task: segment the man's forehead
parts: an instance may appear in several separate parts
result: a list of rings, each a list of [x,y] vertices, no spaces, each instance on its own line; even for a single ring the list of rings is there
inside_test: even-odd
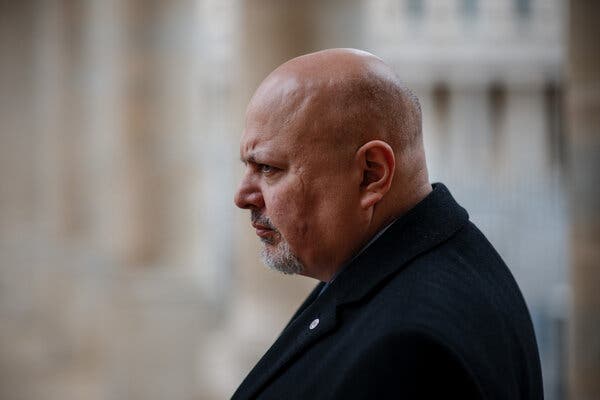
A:
[[[261,146],[260,138],[256,136],[249,136],[245,130],[241,137],[240,146],[240,157],[242,161],[250,160],[256,158],[256,155],[260,155],[265,152],[262,148],[265,146],[264,142]]]
[[[247,114],[245,126],[241,136],[240,145],[242,150],[246,152],[265,145],[273,141],[276,137],[281,135],[282,133],[281,123],[277,122],[278,117],[273,113],[270,114],[265,112],[253,112]]]
[[[240,159],[244,162],[257,162],[275,157],[280,157],[282,152],[286,151],[286,142],[281,140],[281,137],[278,138],[276,134],[268,134],[260,130],[253,130],[245,129],[242,135],[240,143]]]
[[[245,127],[241,137],[240,147],[241,155],[253,150],[257,151],[264,147],[282,147],[291,146],[307,133],[307,122],[312,120],[310,116],[311,111],[311,95],[301,88],[297,83],[291,84],[284,82],[282,86],[270,84],[268,87],[259,89],[249,104],[246,114]]]

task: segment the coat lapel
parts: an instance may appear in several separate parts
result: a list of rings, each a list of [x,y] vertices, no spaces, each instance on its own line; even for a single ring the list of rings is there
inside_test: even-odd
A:
[[[322,295],[318,296],[323,284],[319,284],[307,298],[275,342],[246,378],[234,395],[232,399],[245,399],[254,397],[296,356],[308,348],[337,326],[337,310],[347,304],[361,300],[365,295],[379,287],[392,275],[398,272],[413,258],[445,241],[466,224],[468,220],[468,213],[456,203],[443,184],[436,184],[432,193],[406,214],[400,218],[379,238],[345,268]],[[318,320],[317,326],[313,321]]]
[[[320,282],[312,291],[300,306],[290,319],[287,325],[285,326],[284,331],[288,328],[297,317],[303,313],[305,309],[309,307],[319,296],[322,289],[326,282]]]
[[[317,341],[336,326],[336,313],[335,304],[330,298],[329,301],[309,304],[297,313],[272,346],[253,369],[231,399],[243,399],[252,398],[295,356]],[[318,296],[319,285],[311,295]],[[318,324],[314,324],[318,318]]]

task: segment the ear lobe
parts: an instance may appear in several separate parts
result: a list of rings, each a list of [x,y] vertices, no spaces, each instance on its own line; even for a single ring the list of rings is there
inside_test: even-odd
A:
[[[388,144],[380,140],[376,140],[365,143],[357,152],[357,157],[363,171],[363,179],[361,183],[361,206],[366,209],[372,207],[382,199],[390,189],[395,168],[395,159],[393,151]]]

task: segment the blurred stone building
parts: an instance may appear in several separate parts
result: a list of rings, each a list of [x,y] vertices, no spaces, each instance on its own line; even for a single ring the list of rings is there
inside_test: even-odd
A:
[[[0,399],[226,399],[275,337],[315,281],[299,277],[283,277],[260,266],[257,255],[259,244],[249,228],[247,213],[233,209],[233,193],[242,170],[237,154],[245,104],[262,78],[278,64],[297,55],[329,47],[358,47],[374,52],[392,65],[423,102],[425,139],[432,180],[445,182],[509,264],[530,306],[540,346],[547,399],[560,399],[566,396],[566,325],[568,318],[569,215],[567,208],[567,152],[563,106],[567,52],[567,3],[559,0],[332,0],[328,1],[256,0],[80,0],[0,2],[0,255]]]

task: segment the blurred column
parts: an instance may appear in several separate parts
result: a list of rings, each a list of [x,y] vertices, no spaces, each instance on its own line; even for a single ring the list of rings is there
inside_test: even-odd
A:
[[[80,166],[74,165],[75,159],[72,153],[79,154],[78,141],[72,131],[77,128],[78,117],[74,77],[79,76],[72,64],[77,64],[78,60],[72,50],[77,39],[67,40],[69,34],[80,37],[79,33],[81,16],[65,2],[55,2],[46,1],[35,4],[34,27],[32,34],[34,40],[32,52],[34,58],[31,64],[33,68],[33,111],[32,118],[39,145],[34,148],[37,180],[37,190],[36,199],[39,209],[37,214],[40,224],[39,233],[56,247],[62,247],[70,239],[77,237],[81,238],[81,205],[77,200]],[[73,109],[68,105],[75,105]]]
[[[203,254],[196,249],[209,250],[202,241],[202,229],[209,238],[211,226],[200,226],[199,208],[204,206],[198,193],[208,196],[209,191],[219,189],[203,187],[199,159],[207,150],[202,148],[202,133],[198,124],[198,36],[198,2],[194,0],[129,0],[115,2],[122,23],[119,47],[119,139],[116,145],[119,172],[118,181],[105,189],[120,193],[113,221],[114,244],[118,257],[126,266],[118,277],[117,299],[119,326],[115,326],[115,339],[111,346],[110,375],[111,390],[116,398],[139,399],[194,399],[200,392],[197,381],[198,345],[202,343],[208,310],[204,290],[211,282],[202,280],[202,269],[216,267],[202,259]]]
[[[117,201],[117,215],[111,216],[115,223],[113,243],[118,249],[117,254],[129,265],[135,266],[183,263],[196,256],[194,248],[198,239],[198,219],[195,193],[202,183],[199,179],[199,139],[198,80],[198,47],[197,2],[193,0],[161,1],[128,0],[114,3],[122,22],[118,55],[120,62],[118,66],[120,119],[121,138],[115,146],[118,155],[115,160],[123,172],[119,180],[106,190],[124,193]]]
[[[36,212],[35,154],[32,150],[36,149],[35,126],[30,114],[32,110],[34,79],[32,46],[33,42],[32,35],[35,6],[30,2],[0,2],[0,138],[2,142],[0,149],[0,178],[3,182],[0,186],[0,236],[6,244],[20,245],[23,238],[18,238],[19,234],[26,235],[35,230],[34,224]]]
[[[123,136],[121,144],[123,176],[117,190],[124,194],[121,200],[125,205],[116,231],[118,239],[115,244],[120,247],[119,253],[129,265],[157,265],[166,243],[161,238],[165,233],[168,203],[169,199],[166,190],[166,170],[161,152],[162,120],[164,110],[161,106],[161,85],[166,77],[160,67],[164,61],[159,51],[157,40],[160,36],[161,12],[161,5],[154,1],[146,2],[127,1],[123,3],[124,30],[122,55],[123,59],[123,95],[122,100],[123,120]]]
[[[118,260],[115,242],[121,239],[119,225],[122,221],[120,210],[121,193],[118,184],[122,175],[122,159],[125,153],[121,145],[123,130],[120,122],[123,109],[121,99],[123,26],[123,18],[120,0],[105,0],[101,2],[86,0],[81,3],[81,13],[77,17],[82,25],[79,52],[81,56],[79,68],[74,75],[78,77],[76,84],[81,94],[81,129],[76,132],[80,137],[81,145],[77,150],[79,157],[79,168],[83,170],[83,195],[81,201],[85,203],[89,245],[87,255],[97,260],[113,262]]]
[[[34,9],[32,2],[5,2],[0,2],[0,398],[26,398],[30,381],[25,374],[39,376],[32,360],[45,353],[34,345],[41,345],[40,336],[35,334],[30,318],[36,315],[34,300],[25,289],[35,285],[35,257],[28,245],[33,239],[37,227],[35,223],[36,210],[35,152],[37,141],[31,116],[33,83],[32,54],[33,41],[30,33],[33,29]]]
[[[569,390],[570,398],[580,400],[600,399],[600,206],[600,23],[600,2],[585,0],[571,0],[570,5],[568,71],[567,120],[570,138],[570,160],[572,216],[571,258],[572,302],[570,327]]]

